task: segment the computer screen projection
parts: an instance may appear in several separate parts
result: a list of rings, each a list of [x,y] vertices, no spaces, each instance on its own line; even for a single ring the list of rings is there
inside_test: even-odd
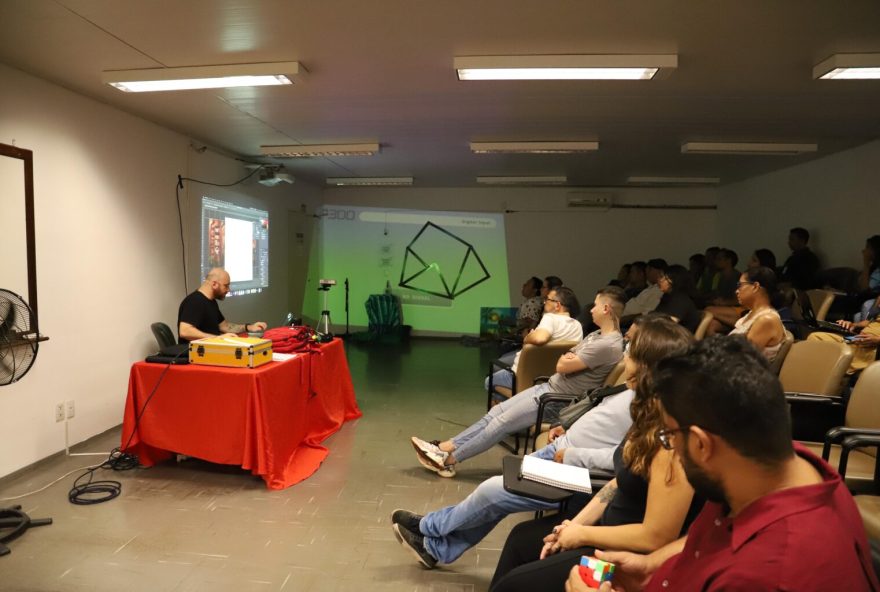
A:
[[[347,277],[350,284],[350,324],[355,328],[369,325],[364,303],[370,295],[389,291],[400,298],[404,323],[420,331],[475,334],[479,331],[480,308],[487,306],[509,306],[509,291],[503,214],[427,211],[327,205],[321,209],[318,237],[312,253],[305,313],[317,319],[323,306],[323,295],[316,290],[318,279],[334,279],[339,283],[328,292],[328,304],[333,322],[337,326],[344,324],[344,282]]]
[[[231,283],[229,296],[238,296],[259,293],[269,285],[269,217],[266,211],[238,205],[203,195],[202,202],[201,229],[201,269],[203,278],[212,267],[224,267],[230,275]]]

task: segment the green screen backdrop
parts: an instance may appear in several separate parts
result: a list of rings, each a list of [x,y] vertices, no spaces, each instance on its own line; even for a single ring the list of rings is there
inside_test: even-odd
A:
[[[323,306],[323,294],[317,290],[317,279],[334,279],[339,283],[328,293],[328,305],[333,323],[338,326],[344,324],[344,280],[348,278],[350,285],[350,324],[354,327],[366,327],[368,320],[364,304],[370,294],[384,293],[388,288],[401,299],[404,323],[417,330],[461,334],[479,333],[480,308],[488,306],[509,307],[509,291],[503,214],[443,212],[328,205],[321,209],[316,242],[313,246],[304,313],[317,319]]]

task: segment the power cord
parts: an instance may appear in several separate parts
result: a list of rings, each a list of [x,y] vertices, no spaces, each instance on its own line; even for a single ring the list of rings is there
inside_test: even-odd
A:
[[[217,187],[228,187],[240,184],[264,168],[269,165],[261,164],[250,173],[244,177],[232,183],[226,184],[220,184],[182,176],[178,175],[175,192],[178,215],[180,237],[182,250],[182,264],[184,283],[184,293],[188,293],[186,274],[186,248],[184,236],[181,205],[179,191],[184,188],[183,182],[187,181]]]
[[[157,391],[175,360],[188,352],[182,351],[177,354],[173,360],[166,365],[153,388],[135,418],[134,426],[128,439],[124,446],[115,448],[111,451],[107,460],[95,466],[87,467],[85,472],[76,479],[68,494],[69,502],[76,505],[91,505],[106,502],[119,496],[122,490],[121,482],[114,480],[94,480],[95,471],[102,469],[107,469],[115,471],[131,470],[139,466],[139,460],[136,455],[123,452],[127,450],[134,436],[138,431],[139,423],[149,403]]]

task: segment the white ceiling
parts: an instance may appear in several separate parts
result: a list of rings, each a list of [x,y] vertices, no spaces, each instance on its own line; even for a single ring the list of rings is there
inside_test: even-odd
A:
[[[616,186],[630,175],[719,177],[728,183],[845,149],[880,137],[880,81],[813,81],[811,67],[834,53],[880,52],[880,3],[876,0],[530,0],[373,0],[0,0],[0,61],[188,135],[205,144],[256,161],[260,144],[382,142],[379,156],[285,160],[289,172],[317,183],[334,176],[414,176],[418,186],[473,186],[477,175],[567,175],[572,186]],[[478,54],[678,53],[680,66],[664,80],[604,82],[459,82],[452,67],[454,57]],[[102,70],[261,62],[298,60],[310,73],[294,86],[168,93],[126,94],[101,84]],[[793,157],[680,154],[682,141],[708,140],[818,142],[818,154]],[[473,155],[467,147],[471,140],[529,140],[599,140],[600,152],[580,155]]]

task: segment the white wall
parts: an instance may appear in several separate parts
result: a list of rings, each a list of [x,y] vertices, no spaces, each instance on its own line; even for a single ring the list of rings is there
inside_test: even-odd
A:
[[[511,212],[505,215],[511,299],[513,306],[521,302],[520,289],[525,280],[532,276],[558,275],[574,290],[584,305],[591,300],[596,290],[616,275],[621,263],[658,257],[686,265],[689,255],[702,251],[717,240],[716,210],[633,209],[615,208],[605,211],[567,208],[566,200],[571,188],[331,188],[324,191],[323,203],[332,204],[429,210]],[[598,193],[612,193],[615,205],[661,205],[716,206],[715,189],[654,189],[614,188],[589,190]]]
[[[866,237],[880,233],[880,140],[846,151],[719,189],[719,242],[735,249],[742,259],[758,248],[766,247],[772,249],[781,265],[790,253],[786,242],[789,229],[796,226],[806,227],[811,233],[810,245],[820,257],[823,267],[847,266],[861,268],[861,252]]]
[[[41,346],[34,368],[21,382],[0,388],[0,477],[64,449],[64,423],[54,422],[54,403],[69,400],[76,401],[76,417],[70,421],[70,443],[80,442],[121,422],[130,365],[156,348],[148,325],[158,319],[174,325],[179,301],[184,294],[174,185],[178,174],[224,183],[244,175],[241,163],[208,151],[200,155],[190,148],[190,139],[0,64],[0,141],[34,151],[37,261],[41,331],[51,338]],[[298,210],[302,202],[313,210],[320,196],[316,189],[300,184],[270,189],[250,183],[240,189],[214,192],[219,197],[235,195],[270,210],[270,239],[275,258],[270,258],[270,289],[262,295],[225,302],[222,308],[230,318],[275,320],[285,311],[289,300],[286,263],[288,207]],[[198,283],[198,212],[201,189],[188,184],[182,193],[190,261],[189,290]],[[3,258],[25,255],[3,252]]]

